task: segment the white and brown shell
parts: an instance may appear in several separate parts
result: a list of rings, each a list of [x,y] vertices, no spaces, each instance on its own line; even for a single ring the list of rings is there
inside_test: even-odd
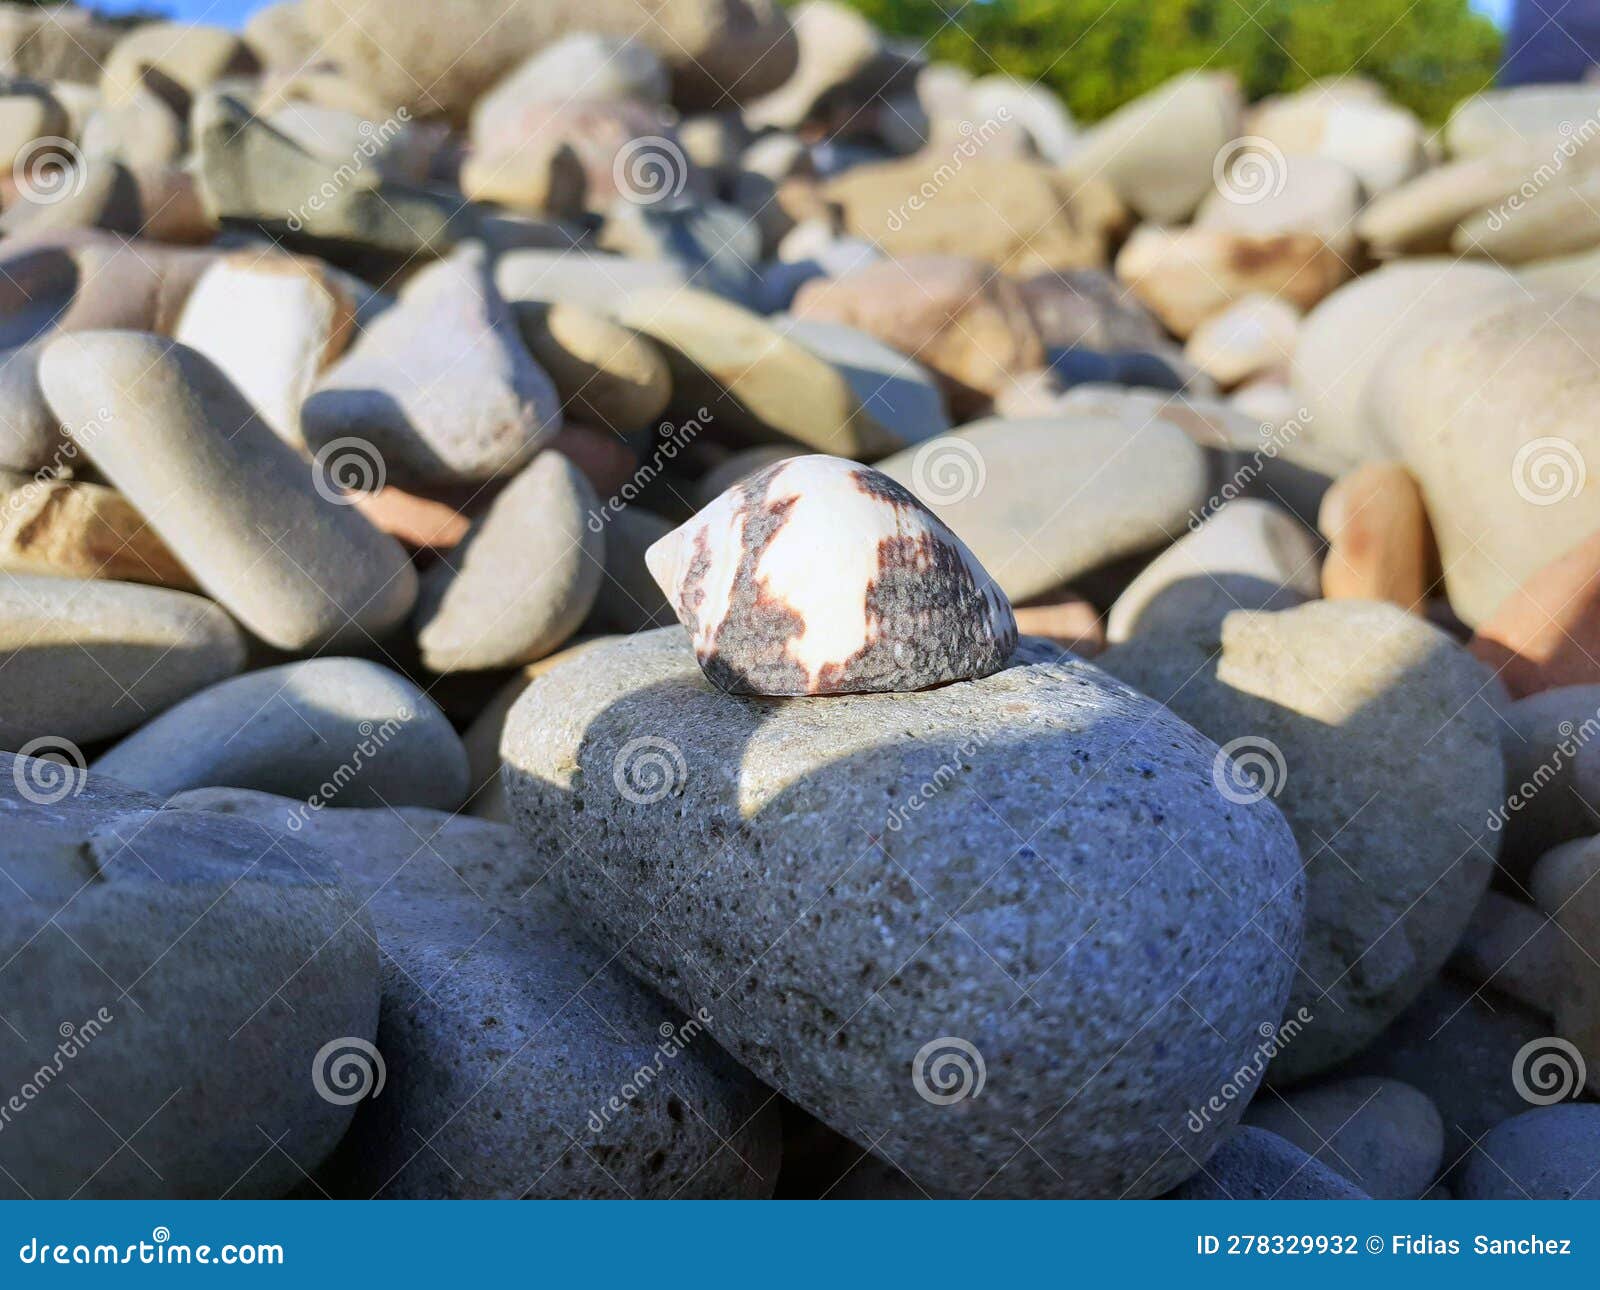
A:
[[[877,471],[838,457],[815,455],[787,459],[743,479],[647,551],[646,564],[689,633],[701,668],[712,684],[730,693],[782,696],[916,690],[952,681],[986,676],[1002,668],[1016,647],[1017,630],[1009,602],[967,547],[905,488]]]

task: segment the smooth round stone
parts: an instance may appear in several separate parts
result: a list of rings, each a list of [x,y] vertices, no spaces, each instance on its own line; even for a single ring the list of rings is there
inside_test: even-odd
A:
[[[1108,180],[1125,202],[1147,220],[1169,223],[1186,220],[1213,186],[1213,165],[1218,152],[1239,134],[1240,94],[1235,80],[1227,74],[1192,73],[1176,77],[1116,111],[1084,133],[1066,166],[1069,176],[1098,175]]]
[[[1260,1042],[1259,1026],[1281,1015],[1302,917],[1299,857],[1282,819],[1270,805],[1232,806],[1211,787],[1214,747],[1167,713],[1081,661],[1021,664],[977,680],[910,694],[841,696],[779,703],[732,698],[708,686],[677,629],[602,644],[535,681],[511,712],[502,746],[515,825],[535,848],[563,856],[559,881],[591,929],[624,965],[686,1008],[707,1007],[716,1040],[765,1081],[843,1134],[878,1148],[926,1187],[969,1196],[1156,1196],[1193,1169],[1171,1146],[1187,1116]],[[1202,1155],[1234,1119],[1225,1115],[1191,1140]],[[942,789],[915,790],[941,766]],[[1016,1133],[1032,1134],[1033,1152],[1016,1152]],[[1064,808],[1062,774],[1074,787]]]
[[[1439,630],[1394,606],[1352,601],[1317,601],[1280,613],[1236,613],[1223,621],[1220,646],[1178,632],[1143,635],[1102,655],[1099,663],[1233,750],[1234,767],[1218,762],[1218,784],[1235,797],[1273,796],[1296,831],[1310,887],[1306,936],[1289,1011],[1307,1008],[1313,1019],[1273,1061],[1272,1075],[1283,1082],[1315,1074],[1360,1051],[1416,997],[1453,951],[1489,881],[1494,843],[1483,822],[1502,799],[1504,769],[1491,675]]]
[[[1246,1124],[1236,1129],[1209,1157],[1202,1168],[1167,1197],[1176,1200],[1363,1200],[1371,1198],[1343,1177],[1278,1134]]]
[[[940,391],[930,374],[919,362],[855,328],[813,319],[779,315],[768,320],[784,335],[836,367],[850,385],[866,413],[885,428],[901,443],[916,443],[947,432],[952,428]]]
[[[1110,418],[1084,416],[982,421],[887,458],[878,468],[914,493],[959,536],[1014,602],[1058,588],[1082,574],[1122,557],[1163,545],[1184,528],[1189,513],[1203,506],[1209,485],[1204,453],[1182,430],[1157,419],[1137,432]]]
[[[1293,360],[1300,327],[1300,312],[1280,298],[1266,295],[1249,296],[1203,322],[1191,334],[1184,349],[1185,357],[1224,387],[1233,387],[1252,379],[1287,371]]]
[[[561,428],[561,406],[555,386],[524,345],[509,306],[495,289],[481,249],[467,248],[413,276],[395,305],[371,321],[343,358],[326,372],[301,411],[306,442],[316,450],[352,435],[375,445],[396,484],[418,486],[479,482],[515,470]]]
[[[433,672],[447,672],[518,666],[553,651],[578,629],[593,605],[603,573],[605,528],[596,522],[598,498],[583,474],[565,457],[547,449],[512,480],[454,550],[443,556],[423,575],[416,620],[422,662]]]
[[[1154,559],[1111,606],[1107,621],[1107,640],[1115,644],[1146,632],[1192,632],[1214,641],[1226,616],[1236,610],[1288,609],[1318,595],[1318,545],[1314,537],[1281,508],[1264,501],[1241,499],[1225,504]]]
[[[66,441],[60,425],[45,401],[38,380],[38,362],[43,345],[36,343],[0,352],[0,469],[30,474],[66,463]]]
[[[173,338],[210,358],[233,383],[278,437],[297,447],[304,447],[299,411],[324,368],[344,351],[354,330],[355,303],[320,263],[304,258],[240,252],[218,260],[202,274],[187,298]]]
[[[1425,1094],[1438,1109],[1447,1139],[1443,1158],[1449,1179],[1454,1180],[1474,1145],[1493,1125],[1528,1108],[1515,1082],[1521,1049],[1533,1042],[1547,1043],[1552,1028],[1549,1016],[1527,1008],[1490,987],[1471,987],[1447,971],[1429,984],[1415,1002],[1354,1061],[1339,1070],[1340,1076],[1371,1075],[1402,1081]]]
[[[661,345],[672,373],[671,415],[680,421],[694,418],[703,407],[719,430],[756,442],[792,442],[823,452],[872,460],[903,445],[904,439],[869,413],[841,371],[755,314],[702,291],[656,289],[635,293],[618,309],[617,320]]]
[[[415,597],[415,575],[399,543],[376,531],[355,509],[327,500],[313,467],[273,433],[215,365],[195,351],[149,334],[97,332],[64,336],[50,343],[39,364],[43,392],[76,443],[137,509],[199,583],[256,636],[282,649],[304,649],[338,640],[381,635],[409,612]]]
[[[1427,130],[1414,113],[1376,98],[1344,94],[1316,84],[1294,94],[1278,96],[1254,107],[1246,123],[1244,133],[1268,140],[1289,155],[1313,155],[1339,161],[1355,172],[1367,194],[1383,195],[1428,166]]]
[[[531,54],[472,104],[472,132],[482,130],[484,120],[514,109],[521,102],[534,99],[566,101],[598,100],[603,101],[632,100],[653,103],[666,102],[670,87],[669,78],[660,56],[640,39],[578,30],[563,36]]]
[[[1528,1007],[1545,1012],[1560,1012],[1557,1002],[1567,983],[1567,972],[1563,960],[1564,934],[1556,921],[1530,903],[1493,889],[1486,893],[1450,962],[1451,969],[1466,979],[1506,993]]]
[[[1600,488],[1584,485],[1587,477],[1600,472],[1600,430],[1589,413],[1600,394],[1600,373],[1591,356],[1600,340],[1600,299],[1532,296],[1518,289],[1459,306],[1392,350],[1374,374],[1369,393],[1384,430],[1420,484],[1440,550],[1451,607],[1468,626],[1483,623],[1520,585],[1600,529]]]
[[[1600,221],[1596,218],[1594,202],[1600,191],[1600,177],[1591,170],[1545,187],[1520,187],[1516,195],[1520,203],[1508,219],[1509,204],[1498,205],[1495,209],[1475,212],[1461,222],[1450,238],[1450,249],[1457,254],[1486,257],[1510,265],[1587,251],[1600,243]]]
[[[656,421],[666,408],[672,388],[668,364],[654,345],[608,318],[575,304],[519,301],[512,305],[518,328],[533,357],[553,379],[565,416],[624,434],[637,431]]]
[[[1600,852],[1592,838],[1565,843],[1543,856],[1533,869],[1530,886],[1539,909],[1554,922],[1561,935],[1556,942],[1559,970],[1548,979],[1547,1005],[1552,1009],[1558,1033],[1576,1045],[1582,1054],[1595,1055],[1600,1037],[1600,969],[1595,968],[1595,952],[1600,949],[1600,887],[1594,884],[1600,873]],[[1586,1069],[1588,1093],[1600,1091],[1600,1062]],[[1570,1058],[1554,1070],[1562,1080],[1573,1083]],[[1548,1094],[1548,1084],[1529,1078],[1537,1093]]]
[[[1400,1081],[1357,1076],[1283,1094],[1269,1092],[1255,1099],[1246,1115],[1247,1123],[1281,1136],[1349,1180],[1369,1196],[1379,1199],[1418,1199],[1435,1180],[1442,1160],[1445,1134],[1438,1110],[1423,1093]]]
[[[1400,263],[1366,274],[1338,289],[1304,319],[1295,357],[1293,379],[1295,394],[1308,413],[1299,442],[1307,449],[1319,453],[1334,471],[1395,455],[1367,397],[1375,371],[1403,340],[1429,327],[1434,318],[1452,316],[1477,297],[1514,289],[1511,277],[1499,267],[1439,259]]]
[[[1519,207],[1525,200],[1520,191],[1531,173],[1550,160],[1550,149],[1513,144],[1489,154],[1451,162],[1425,171],[1401,187],[1375,198],[1362,212],[1354,225],[1357,233],[1379,257],[1445,251],[1459,225],[1489,208],[1503,208],[1515,193]]]
[[[1593,1104],[1560,1104],[1530,1109],[1496,1126],[1482,1139],[1461,1171],[1456,1189],[1459,1200],[1600,1200],[1600,1178],[1596,1174],[1595,1160],[1600,1159],[1600,1107]]]
[[[198,590],[192,578],[130,504],[116,491],[93,483],[0,471],[0,571],[72,578],[102,578],[114,581],[144,583],[189,591]]]
[[[1594,833],[1595,812],[1600,809],[1600,715],[1600,685],[1557,687],[1509,704],[1504,711],[1503,747],[1507,761],[1507,799],[1486,822],[1486,827],[1501,834],[1500,865],[1519,883],[1525,882],[1532,864],[1554,845]]]
[[[1413,476],[1397,462],[1370,462],[1342,476],[1324,496],[1318,518],[1318,527],[1330,546],[1322,571],[1322,594],[1329,599],[1357,599],[1385,601],[1421,613],[1424,600],[1437,583],[1438,557],[1422,494]]]
[[[0,749],[17,750],[35,738],[54,737],[82,744],[124,733],[191,694],[238,672],[245,663],[245,640],[233,621],[212,602],[189,593],[128,583],[4,573],[0,575]]]
[[[700,1023],[636,982],[582,937],[546,877],[550,859],[528,848],[510,827],[427,810],[328,809],[305,818],[299,836],[333,857],[370,912],[382,954],[382,1008],[376,1041],[387,1062],[383,1095],[363,1104],[347,1135],[316,1179],[331,1195],[355,1199],[522,1198],[764,1198],[771,1195],[780,1144],[772,1095],[718,1050]],[[167,807],[244,817],[272,829],[300,819],[301,803],[261,793],[216,789],[179,794]],[[659,1080],[635,1079],[667,1050]]]
[[[318,1053],[328,1043],[370,1043],[378,1027],[378,957],[368,916],[325,854],[282,832],[208,814],[161,813],[160,802],[98,775],[71,774],[49,763],[0,755],[0,865],[13,892],[0,919],[0,985],[8,1024],[0,1034],[0,1076],[10,1090],[37,1088],[38,1096],[0,1133],[0,1191],[10,1198],[264,1198],[282,1196],[327,1155],[349,1126],[355,1105],[321,1095]],[[57,1076],[45,1087],[42,1067]]]
[[[662,261],[676,266],[678,277],[698,290],[753,308],[760,295],[763,245],[770,238],[745,210],[714,199],[652,203],[617,201],[610,206],[594,244],[600,249],[623,257]]]
[[[1237,152],[1231,159],[1235,169],[1223,172],[1218,189],[1206,197],[1195,215],[1194,226],[1268,236],[1301,233],[1313,233],[1343,256],[1353,258],[1359,247],[1353,224],[1365,198],[1359,180],[1349,168],[1337,161],[1316,156],[1292,155],[1280,159]],[[1266,167],[1271,180],[1264,189],[1247,187],[1252,180],[1261,177],[1249,168],[1257,159]]]
[[[299,798],[313,809],[332,804],[422,806],[448,810],[459,806],[467,793],[466,758],[459,739],[436,704],[407,679],[375,663],[360,659],[318,658],[255,671],[201,691],[116,744],[95,762],[94,771],[159,796],[202,787],[248,788]]]

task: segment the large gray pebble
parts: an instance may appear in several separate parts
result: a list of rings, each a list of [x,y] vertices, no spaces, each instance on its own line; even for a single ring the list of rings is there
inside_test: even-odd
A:
[[[1138,637],[1100,657],[1107,670],[1162,702],[1228,748],[1233,760],[1218,764],[1218,791],[1248,798],[1272,793],[1296,831],[1311,892],[1304,951],[1290,1007],[1307,1007],[1315,1020],[1273,1062],[1274,1077],[1285,1081],[1317,1073],[1358,1052],[1413,1000],[1458,943],[1493,869],[1493,839],[1481,825],[1503,792],[1500,723],[1487,698],[1495,684],[1487,671],[1441,631],[1393,606],[1362,601],[1317,601],[1285,612],[1231,614],[1222,625],[1220,651],[1193,636],[1169,632]]]
[[[11,893],[0,920],[0,1079],[20,1111],[8,1116],[0,1141],[0,1192],[13,1197],[273,1197],[289,1191],[333,1149],[355,1110],[316,1061],[326,1044],[370,1043],[378,1022],[377,960],[369,919],[325,855],[280,831],[208,814],[161,813],[158,801],[98,776],[68,775],[39,761],[0,755],[0,865]]]
[[[319,1180],[333,1194],[355,1198],[753,1198],[771,1195],[780,1147],[775,1098],[726,1057],[698,1023],[634,981],[579,935],[548,878],[552,858],[533,851],[509,827],[420,809],[334,810],[304,819],[303,837],[337,859],[371,911],[382,953],[382,1013],[377,1040],[389,1076],[382,1096],[364,1104],[351,1130]],[[243,816],[270,827],[299,819],[299,802],[236,790],[201,790],[176,796],[168,806]]]
[[[1600,1200],[1600,1105],[1568,1103],[1530,1109],[1496,1126],[1477,1145],[1460,1174],[1456,1191],[1462,1200]]]
[[[1193,1167],[1170,1147],[1191,1107],[1203,1104],[1259,1043],[1258,1027],[1279,1016],[1298,947],[1304,888],[1288,827],[1271,804],[1230,805],[1211,786],[1214,747],[1161,709],[1078,660],[1017,665],[986,679],[915,693],[775,701],[723,695],[705,682],[678,628],[597,645],[535,681],[511,712],[502,746],[514,823],[540,852],[561,856],[560,880],[589,925],[626,965],[686,1009],[707,1008],[717,1040],[766,1081],[837,1130],[880,1151],[932,1191],[1007,1196],[1160,1195]],[[1224,1116],[1195,1138],[1198,1153],[1232,1121]],[[1034,643],[1018,658],[1055,658]]]
[[[1246,1122],[1282,1136],[1377,1199],[1417,1199],[1436,1181],[1444,1149],[1444,1132],[1440,1114],[1426,1095],[1401,1081],[1357,1076],[1286,1093],[1267,1091],[1254,1100],[1246,1116]]]
[[[319,658],[251,672],[197,694],[112,747],[95,764],[96,771],[151,793],[165,795],[200,787],[237,787],[284,794],[317,805],[458,807],[467,795],[467,758],[458,736],[433,701],[408,680],[378,664],[361,659]]]
[[[245,640],[235,623],[211,601],[185,592],[120,582],[0,573],[0,748],[17,752],[31,740],[50,737],[84,743],[120,734],[147,721],[176,702],[241,670],[245,660]]]

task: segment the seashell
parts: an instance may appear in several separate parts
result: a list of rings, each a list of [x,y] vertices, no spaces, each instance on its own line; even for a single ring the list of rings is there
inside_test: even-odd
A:
[[[1010,603],[968,548],[904,487],[872,468],[831,456],[808,455],[779,462],[741,480],[646,552],[647,566],[690,635],[699,664],[712,685],[731,693],[783,696],[916,690],[956,680],[980,678],[1000,670],[1015,649],[1018,634]]]

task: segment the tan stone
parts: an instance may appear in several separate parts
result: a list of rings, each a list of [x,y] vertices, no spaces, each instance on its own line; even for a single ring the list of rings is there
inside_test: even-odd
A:
[[[1330,546],[1322,571],[1322,595],[1328,599],[1384,600],[1421,614],[1424,600],[1438,578],[1438,558],[1420,488],[1402,464],[1373,461],[1341,477],[1324,497],[1317,524]]]
[[[1496,670],[1512,695],[1518,698],[1557,687],[1600,683],[1600,535],[1599,531],[1529,577],[1479,627],[1469,646],[1473,653]]]
[[[532,355],[553,379],[567,415],[623,434],[650,426],[666,408],[671,391],[671,375],[666,361],[655,344],[602,315],[574,304],[521,301],[512,303],[518,328]]]
[[[131,504],[118,491],[91,483],[59,479],[40,479],[6,470],[0,473],[0,570],[76,578],[100,578],[193,590],[199,589],[191,576]]]

